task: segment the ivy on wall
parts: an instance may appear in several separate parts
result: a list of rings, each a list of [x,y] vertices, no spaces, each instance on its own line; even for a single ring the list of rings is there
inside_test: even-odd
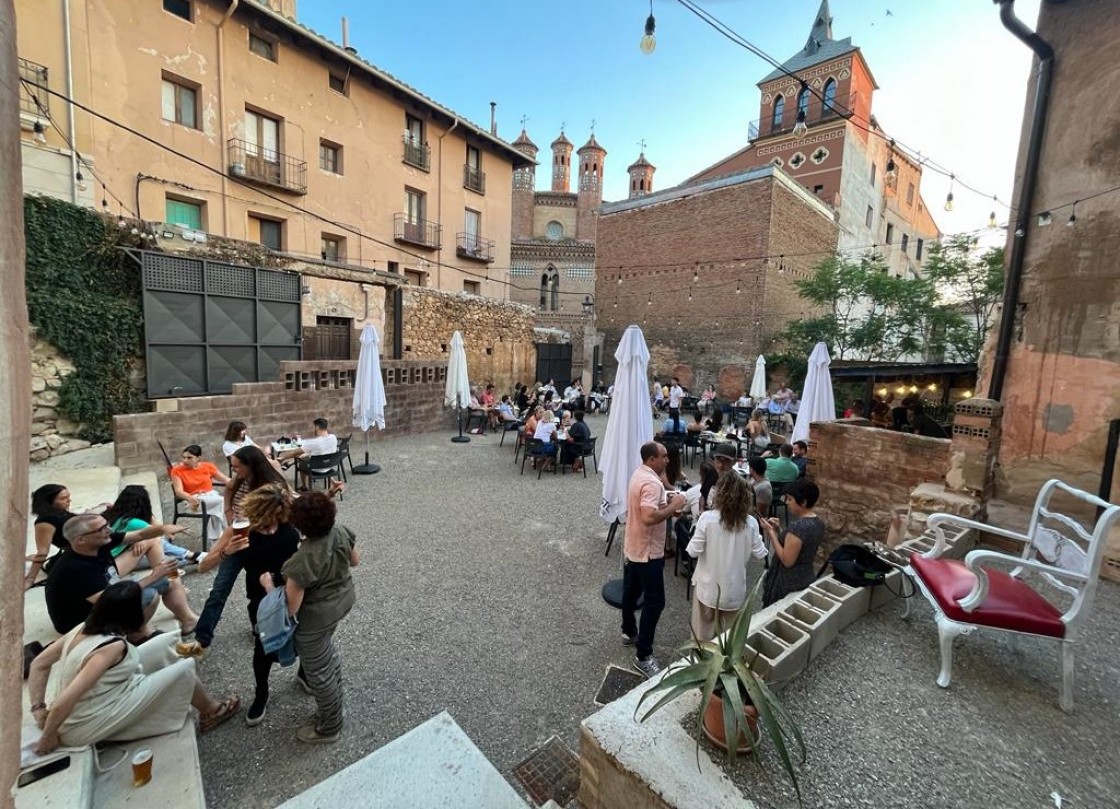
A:
[[[29,319],[42,338],[52,343],[74,363],[76,370],[66,378],[59,390],[59,413],[84,426],[80,437],[97,443],[112,439],[112,415],[140,411],[142,402],[130,378],[142,357],[142,320],[140,268],[120,248],[138,241],[129,228],[119,228],[113,220],[53,198],[29,196],[24,198],[26,253],[26,285]]]

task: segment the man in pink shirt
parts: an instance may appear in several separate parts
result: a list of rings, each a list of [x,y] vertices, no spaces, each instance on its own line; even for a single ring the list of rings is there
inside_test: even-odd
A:
[[[664,576],[665,521],[685,507],[685,497],[675,492],[666,493],[660,477],[667,465],[668,457],[666,448],[658,442],[648,442],[639,449],[642,464],[633,474],[629,482],[627,500],[628,505],[624,541],[625,559],[622,612],[622,645],[636,645],[636,659],[632,667],[647,678],[659,672],[662,667],[652,654],[655,630],[665,603]],[[640,627],[635,620],[636,603],[644,595]]]

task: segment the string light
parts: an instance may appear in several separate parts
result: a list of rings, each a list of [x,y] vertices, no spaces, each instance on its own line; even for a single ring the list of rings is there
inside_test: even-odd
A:
[[[735,294],[740,296],[741,292],[741,281],[737,279],[737,284]]]
[[[998,226],[998,222],[995,210],[993,210],[990,214],[988,222],[988,229],[996,229]]]
[[[33,125],[34,138],[37,143],[44,146],[47,142],[45,134],[45,129],[43,125],[40,121],[36,120]]]
[[[649,293],[649,295],[647,301],[647,306],[651,306],[652,304],[652,293]]]
[[[1076,207],[1077,201],[1074,201],[1070,216],[1067,222],[1067,227],[1073,227],[1076,223],[1077,219],[1076,214]]]
[[[655,19],[653,13],[653,2],[650,0],[650,13],[645,23],[644,33],[640,40],[639,46],[642,53],[646,55],[652,54],[656,50],[655,23]]]
[[[944,207],[944,211],[950,212],[954,210],[954,196],[953,191],[955,180],[955,175],[950,174],[950,189],[947,195]]]
[[[693,297],[693,293],[692,288],[690,285],[688,296],[688,301],[692,301]]]
[[[1039,213],[1037,219],[1037,224],[1041,227],[1049,226],[1052,222],[1052,215],[1049,210]]]
[[[85,181],[85,179],[80,167],[77,170],[75,177],[77,190],[84,192],[87,188]]]
[[[699,277],[698,272],[699,263],[697,263],[695,268],[694,271],[693,282],[694,284],[698,282],[699,281]]]
[[[795,125],[792,130],[793,136],[797,138],[803,138],[808,130],[808,126],[806,122],[806,114],[804,109],[798,109]]]

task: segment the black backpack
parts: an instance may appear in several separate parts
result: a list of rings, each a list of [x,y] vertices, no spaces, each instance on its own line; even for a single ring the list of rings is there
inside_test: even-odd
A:
[[[854,544],[842,544],[836,548],[817,573],[817,578],[823,576],[831,564],[835,578],[842,583],[854,587],[868,587],[887,583],[887,574],[897,568],[883,559],[865,546]],[[908,597],[913,594],[913,585],[911,582],[911,592],[908,596],[901,592],[895,594],[901,597]]]

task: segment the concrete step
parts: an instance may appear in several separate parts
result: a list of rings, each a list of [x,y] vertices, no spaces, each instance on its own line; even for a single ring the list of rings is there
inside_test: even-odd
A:
[[[68,469],[46,468],[32,465],[30,469],[30,492],[47,483],[56,483],[64,486],[70,491],[72,503],[71,510],[76,513],[91,509],[103,503],[112,503],[116,498],[121,486],[121,472],[116,466],[78,469]],[[34,515],[29,515],[27,537],[27,553],[35,553],[34,534]]]
[[[363,809],[397,809],[406,805],[412,809],[433,809],[456,806],[495,809],[527,809],[528,805],[472,742],[447,712],[442,712],[367,756],[281,805],[281,809],[318,809],[322,807],[354,805],[355,796],[361,795]]]
[[[117,748],[126,751],[122,762],[108,772],[97,775],[93,790],[94,805],[98,807],[164,807],[178,809],[205,809],[206,802],[199,764],[195,723],[191,718],[178,732],[145,739],[114,744],[102,754],[103,761],[114,761],[118,755]],[[150,749],[153,753],[153,777],[149,783],[139,788],[133,786],[131,764],[131,757],[140,749]]]

